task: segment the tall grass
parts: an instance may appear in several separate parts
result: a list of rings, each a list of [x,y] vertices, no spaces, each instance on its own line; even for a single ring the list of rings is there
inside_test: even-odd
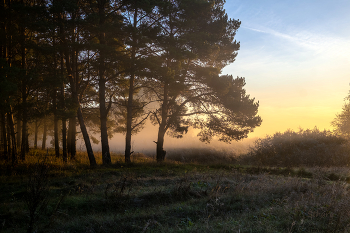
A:
[[[283,166],[287,167],[306,166],[346,166],[350,164],[349,144],[347,140],[339,136],[335,135],[331,132],[326,130],[322,131],[316,128],[305,130],[301,129],[297,132],[289,130],[283,133],[276,133],[273,135],[256,141],[254,145],[246,156],[242,157],[242,161],[256,165],[271,166]]]

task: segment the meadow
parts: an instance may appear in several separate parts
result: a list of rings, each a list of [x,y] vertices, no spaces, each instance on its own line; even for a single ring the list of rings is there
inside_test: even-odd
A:
[[[93,169],[89,167],[87,157],[83,152],[78,153],[77,157],[66,164],[54,156],[54,151],[44,151],[32,149],[25,162],[20,162],[14,167],[4,161],[1,162],[0,225],[1,232],[346,232],[350,231],[350,203],[349,188],[350,176],[348,166],[344,164],[348,143],[322,132],[305,131],[295,134],[290,132],[273,136],[257,143],[250,153],[237,157],[226,153],[196,149],[173,153],[162,163],[157,163],[153,157],[140,154],[133,155],[131,164],[125,164],[123,155],[112,154],[112,165],[108,166],[99,165]],[[287,167],[283,159],[287,153],[268,153],[272,140],[280,149],[283,143],[288,145],[289,150],[297,150],[306,158],[313,158],[315,164],[308,163],[311,159],[299,160]],[[325,152],[336,154],[338,159],[342,159],[343,167],[337,162],[329,165],[319,163],[326,160],[320,148]],[[297,141],[307,134],[310,141],[302,140],[302,144],[310,151],[309,157],[299,147]],[[311,144],[320,149],[316,152],[310,148]],[[274,158],[276,162],[273,164],[267,155]],[[101,161],[101,155],[96,155],[97,161]],[[263,146],[265,151],[259,155]],[[188,161],[182,161],[185,156]],[[276,148],[271,149],[276,152]]]

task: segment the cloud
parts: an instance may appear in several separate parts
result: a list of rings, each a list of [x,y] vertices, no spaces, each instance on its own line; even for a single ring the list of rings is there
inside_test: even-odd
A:
[[[281,39],[286,40],[293,44],[306,49],[313,52],[317,55],[330,57],[340,57],[345,58],[350,62],[350,39],[338,37],[322,34],[312,33],[311,31],[301,30],[294,30],[290,32],[280,32],[270,28],[264,27],[260,29],[256,28],[241,26],[244,28],[256,32],[261,33],[268,34]]]

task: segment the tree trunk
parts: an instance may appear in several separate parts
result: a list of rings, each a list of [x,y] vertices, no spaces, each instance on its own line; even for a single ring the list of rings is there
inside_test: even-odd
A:
[[[53,105],[54,123],[54,141],[55,153],[56,157],[59,157],[59,141],[58,128],[58,124],[57,107],[57,92],[56,88],[54,88],[53,99]]]
[[[68,48],[66,48],[65,53],[66,62],[66,66],[72,93],[72,98],[77,107],[78,107],[77,112],[79,122],[80,126],[83,136],[90,163],[90,166],[94,167],[96,164],[95,158],[92,149],[90,141],[85,125],[81,110],[76,88],[76,83],[74,77],[73,79],[74,72],[72,72],[72,68],[70,62],[70,57],[68,52]]]
[[[65,89],[64,91],[65,85],[65,84],[63,80],[61,87],[61,103],[62,121],[62,147],[63,161],[67,161],[67,142],[66,133],[67,135],[66,128],[66,122],[65,103]],[[63,77],[64,70],[63,69],[64,63],[63,59],[63,55],[62,51],[60,55],[61,59],[61,77]]]
[[[99,52],[99,87],[100,121],[101,138],[102,154],[102,161],[104,165],[111,164],[111,159],[109,149],[108,137],[107,128],[107,118],[108,112],[107,114],[105,95],[106,90],[105,65],[105,48],[101,48]],[[98,0],[99,14],[99,27],[103,28],[105,21],[105,8],[106,0]],[[102,47],[106,44],[105,39],[105,32],[101,32],[99,35],[99,41]]]
[[[34,149],[37,149],[37,145],[38,131],[38,121],[39,120],[35,119],[35,123],[34,138]]]
[[[164,145],[164,138],[166,130],[161,126],[159,126],[158,137],[158,141],[155,143],[157,144],[156,149],[156,154],[157,162],[163,162],[165,159],[166,152],[163,147]]]
[[[13,117],[12,112],[9,112],[7,117],[9,129],[10,129],[11,139],[11,156],[12,164],[15,164],[17,161],[16,153],[17,151],[16,139],[14,125],[13,121]]]
[[[166,129],[168,114],[168,84],[166,81],[164,84],[163,102],[162,104],[161,121],[159,127],[158,135],[157,148],[156,152],[157,162],[163,162],[165,159],[166,152],[163,148],[164,142],[164,138],[167,128]]]
[[[69,119],[69,151],[71,159],[75,158],[76,152],[76,116],[74,116]],[[75,98],[77,98],[76,96]]]
[[[7,157],[7,148],[6,131],[6,118],[4,113],[1,109],[1,131],[2,135],[1,140],[3,148],[4,155]]]
[[[43,119],[44,123],[43,135],[42,144],[42,150],[45,150],[46,146],[47,134],[47,123],[46,119]]]
[[[16,137],[17,145],[21,145],[21,141],[22,125],[21,116],[19,112],[17,115],[16,130]]]
[[[131,145],[132,129],[133,109],[133,99],[134,89],[135,69],[135,64],[136,44],[137,42],[136,35],[135,31],[137,26],[137,13],[138,11],[136,6],[135,5],[134,20],[133,43],[132,47],[131,62],[131,71],[129,83],[129,96],[127,106],[127,119],[126,136],[125,157],[125,161],[126,163],[130,163],[131,161],[130,157],[132,152],[131,151]]]
[[[7,130],[7,136],[6,138],[7,144],[8,160],[10,160],[10,156],[12,155],[11,144],[11,135],[10,131],[11,132],[9,124],[8,113],[6,114],[7,116],[6,115],[7,125],[6,126]]]
[[[77,111],[78,118],[81,130],[84,140],[86,147],[87,152],[91,167],[95,167],[96,165],[96,161],[93,152],[89,137],[83,118],[82,113],[80,107],[79,107]]]
[[[24,73],[24,78],[22,81],[22,88],[21,92],[22,96],[22,132],[21,153],[21,158],[24,162],[27,149],[27,123],[28,119],[27,104],[27,82],[26,84],[27,79],[26,74],[27,76],[26,67],[26,59],[25,34],[25,30],[24,26],[20,26],[21,34],[21,57],[22,59],[21,63],[21,67]],[[24,25],[23,15],[21,20]],[[24,4],[22,0],[21,3]]]
[[[27,96],[26,89],[27,88],[23,87],[22,94],[22,101],[23,107],[22,105],[23,110],[22,115],[22,130],[21,151],[21,160],[25,161],[25,157],[27,149],[27,111]]]

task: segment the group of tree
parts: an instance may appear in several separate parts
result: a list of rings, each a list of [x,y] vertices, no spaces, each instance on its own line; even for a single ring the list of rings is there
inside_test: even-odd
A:
[[[76,151],[77,124],[79,125],[91,166],[96,164],[90,140],[92,135],[88,132],[98,128],[102,149],[102,164],[111,164],[108,140],[116,132],[125,132],[125,161],[130,162],[132,135],[141,130],[147,119],[159,127],[156,145],[157,161],[164,161],[165,153],[163,146],[165,133],[180,138],[191,127],[200,129],[199,137],[202,142],[209,142],[214,137],[225,142],[242,139],[256,127],[261,124],[261,118],[257,114],[259,104],[246,93],[244,88],[245,82],[244,78],[234,78],[229,75],[221,75],[222,68],[235,61],[240,45],[234,38],[241,21],[229,19],[224,9],[225,0],[5,0],[0,2],[0,46],[1,50],[0,65],[0,84],[1,144],[4,155],[14,163],[19,159],[24,160],[29,148],[29,125],[34,133],[34,147],[37,147],[38,135],[38,127],[42,127],[42,148],[46,148],[47,129],[52,124],[55,153],[66,161],[69,155],[74,158]]]

